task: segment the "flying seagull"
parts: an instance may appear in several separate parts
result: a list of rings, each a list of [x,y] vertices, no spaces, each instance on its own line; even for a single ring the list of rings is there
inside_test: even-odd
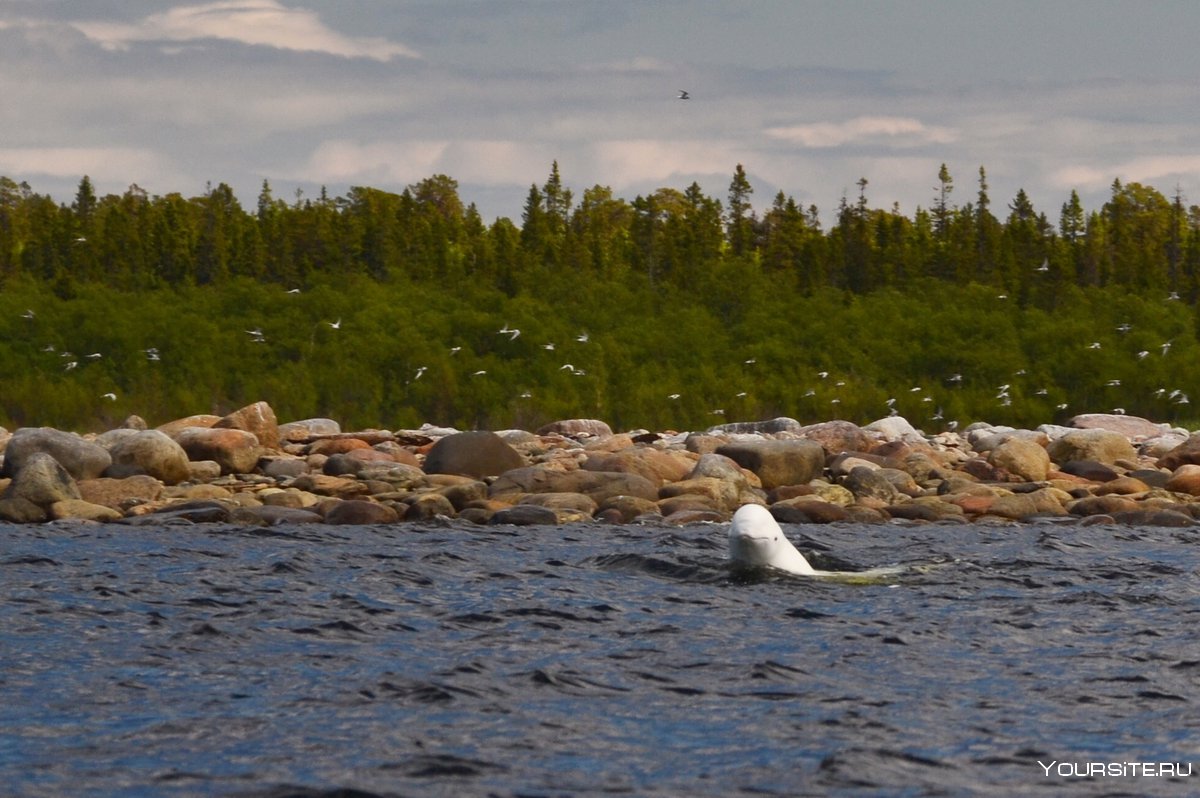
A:
[[[688,91],[684,90],[679,90],[678,99],[683,100],[689,100],[690,98]]]

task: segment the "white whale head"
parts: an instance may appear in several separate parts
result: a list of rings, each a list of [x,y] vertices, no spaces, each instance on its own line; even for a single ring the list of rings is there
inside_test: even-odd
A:
[[[769,566],[795,574],[813,575],[818,573],[786,537],[779,525],[769,511],[761,505],[747,504],[738,509],[734,514],[729,533],[729,558],[735,564],[752,567]]]

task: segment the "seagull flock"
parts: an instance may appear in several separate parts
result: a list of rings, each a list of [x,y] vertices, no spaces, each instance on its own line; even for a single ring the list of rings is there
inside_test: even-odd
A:
[[[800,397],[811,402],[819,402],[818,387],[833,386],[819,391],[834,408],[843,402],[838,390],[846,386],[845,380],[835,378],[830,381],[831,371],[824,369],[814,372],[817,387],[808,387]],[[80,358],[68,351],[58,353],[63,372],[77,371],[82,363],[101,360],[105,356],[99,351],[89,353]],[[1183,389],[1160,387],[1152,392],[1155,399],[1178,406],[1190,404],[1190,398]],[[998,408],[1012,407],[1014,387],[1010,382],[996,386],[994,397]],[[935,406],[934,393],[919,384],[908,390],[923,405]],[[954,373],[940,380],[939,389],[961,389],[964,385],[963,373]],[[573,377],[586,377],[589,372],[571,362],[564,362],[557,369]],[[514,343],[522,335],[521,330],[506,323],[495,332]],[[267,344],[267,338],[261,327],[243,330],[253,344]],[[900,414],[898,397],[888,397],[880,409],[892,417]],[[140,350],[150,364],[161,362],[161,352],[156,346]],[[1121,378],[1106,378],[1097,386],[1104,390],[1123,387]],[[1122,337],[1128,336],[1134,329],[1133,323],[1123,322],[1115,326],[1115,332]],[[1159,357],[1169,357],[1174,339],[1158,343]],[[416,367],[408,383],[419,381],[429,370],[429,366],[421,365]],[[1027,386],[1028,392],[1037,397],[1050,397],[1050,388]],[[591,341],[590,332],[583,330],[572,337],[575,343],[585,345]],[[939,404],[928,417],[932,421],[945,422],[943,408]],[[1139,349],[1133,356],[1137,361],[1144,362],[1153,355],[1150,349]],[[1084,344],[1085,351],[1101,351],[1105,347],[1097,340]],[[38,314],[31,308],[19,314],[27,322],[35,322]],[[749,373],[758,363],[757,357],[747,357],[741,361]],[[342,318],[322,322],[334,331],[342,330]],[[557,352],[556,343],[548,341],[537,345],[542,351]],[[750,390],[738,390],[731,398],[741,401],[750,397]],[[666,400],[677,402],[685,396],[680,391],[666,394]],[[448,355],[455,356],[462,352],[462,344],[448,347]],[[715,407],[708,412],[715,416],[725,416],[725,407]],[[111,391],[101,395],[104,400],[116,401],[117,393]],[[488,373],[486,369],[477,369],[469,373],[473,377],[482,377]],[[1054,409],[1064,411],[1070,407],[1067,402],[1057,402]],[[54,344],[47,344],[41,351],[49,353],[57,352]],[[1125,407],[1117,406],[1110,410],[1115,414],[1125,414]],[[533,395],[526,389],[519,397],[528,400]],[[1174,292],[1167,296],[1168,301],[1179,300],[1178,294]],[[1013,377],[1026,376],[1025,369],[1015,371]],[[687,92],[681,90],[679,99],[689,99]],[[956,426],[956,422],[946,422],[947,429]],[[1045,261],[1039,271],[1045,271],[1049,267]],[[300,289],[291,289],[288,294],[298,294]]]

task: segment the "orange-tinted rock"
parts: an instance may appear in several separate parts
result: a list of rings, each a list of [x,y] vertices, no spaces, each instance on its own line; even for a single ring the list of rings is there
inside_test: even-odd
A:
[[[844,452],[870,452],[875,442],[857,425],[845,420],[835,420],[802,427],[798,433],[805,439],[818,443],[828,455],[835,455]]]
[[[1195,496],[1200,496],[1200,465],[1194,464],[1183,464],[1176,468],[1166,483],[1165,488],[1170,491],[1189,494]]]
[[[1111,494],[1126,495],[1144,493],[1150,489],[1148,485],[1140,480],[1127,475],[1104,483],[1094,489],[1095,495],[1106,495]]]
[[[991,495],[950,495],[943,497],[945,501],[958,505],[967,516],[976,516],[989,513],[992,505],[998,497]]]
[[[105,478],[82,480],[77,483],[81,498],[88,502],[120,510],[125,505],[132,503],[155,501],[161,498],[164,491],[163,484],[147,474],[119,479]]]
[[[267,402],[259,401],[241,408],[227,415],[214,424],[214,428],[236,429],[254,433],[262,447],[275,450],[280,447],[279,425],[273,410]]]
[[[254,434],[243,430],[228,428],[187,427],[177,431],[174,437],[176,441],[187,453],[190,460],[212,460],[220,466],[222,473],[249,473],[253,471],[263,450]]]
[[[631,473],[642,476],[658,485],[684,479],[694,467],[696,461],[688,457],[648,447],[629,448],[614,452],[591,452],[582,465],[584,470]]]
[[[356,450],[370,448],[370,444],[360,438],[346,437],[326,438],[315,441],[307,446],[307,454],[320,454],[328,456],[346,453]]]
[[[1159,467],[1175,471],[1179,466],[1187,464],[1200,464],[1200,433],[1193,433],[1187,440],[1177,446],[1157,461]]]

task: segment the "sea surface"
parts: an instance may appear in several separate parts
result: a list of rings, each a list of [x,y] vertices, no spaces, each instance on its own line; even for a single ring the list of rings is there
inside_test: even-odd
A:
[[[795,796],[1200,795],[1200,529],[1059,525],[786,526],[785,531],[820,569],[856,569],[900,563],[914,568],[884,584],[850,584],[728,569],[724,525],[654,526],[479,527],[459,523],[376,527],[171,525],[157,528],[85,524],[0,526],[0,793],[7,796]]]

